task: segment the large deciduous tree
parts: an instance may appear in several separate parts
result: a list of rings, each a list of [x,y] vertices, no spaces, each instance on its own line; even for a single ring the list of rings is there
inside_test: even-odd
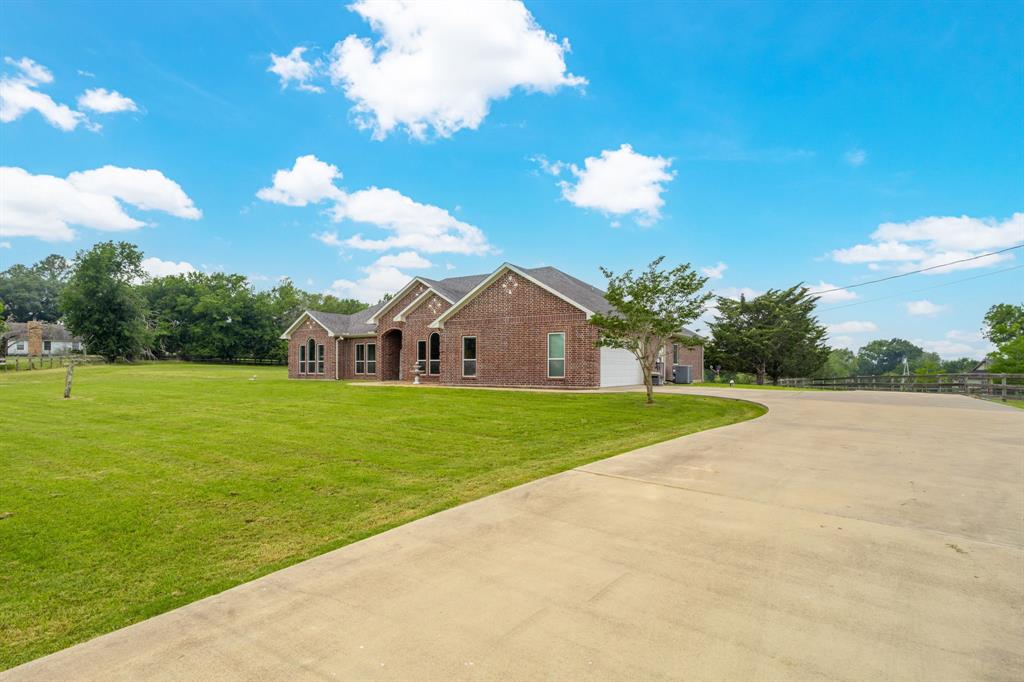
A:
[[[146,303],[136,285],[145,275],[141,263],[143,255],[134,244],[108,241],[97,244],[87,251],[78,251],[74,263],[74,271],[60,297],[60,306],[67,328],[76,335],[82,337],[88,349],[112,361],[120,357],[132,360],[148,347],[149,336],[146,324]]]
[[[8,314],[18,321],[24,322],[35,319],[51,322],[60,320],[59,296],[70,274],[70,265],[66,259],[59,255],[53,254],[30,266],[16,264],[0,273],[0,301],[4,302]]]
[[[985,315],[985,337],[998,346],[997,350],[989,356],[991,360],[989,371],[1000,373],[1024,373],[1024,304],[1004,304],[993,305]]]
[[[1002,303],[991,306],[984,317],[985,329],[984,336],[998,346],[1008,343],[1024,335],[1024,304],[1012,304]]]
[[[714,321],[709,325],[713,339],[707,354],[709,361],[728,370],[756,374],[758,384],[764,384],[766,376],[776,383],[782,376],[811,376],[826,362],[830,350],[825,344],[826,331],[814,315],[816,299],[802,284],[783,290],[770,290],[751,299],[741,295],[740,300],[718,297],[718,312]]]
[[[669,344],[674,343],[690,347],[699,344],[700,340],[685,334],[683,328],[701,316],[712,294],[702,292],[707,279],[693,272],[689,264],[682,264],[669,270],[659,268],[665,257],[659,257],[650,263],[646,269],[635,275],[632,269],[618,276],[602,266],[601,271],[608,280],[606,298],[614,311],[608,314],[595,313],[590,321],[599,331],[597,346],[629,350],[636,357],[643,371],[648,404],[653,403],[652,374],[660,352]]]
[[[881,375],[902,369],[903,360],[906,359],[909,365],[913,368],[920,359],[925,355],[925,351],[920,347],[907,340],[898,338],[878,339],[870,342],[858,350],[858,375]]]

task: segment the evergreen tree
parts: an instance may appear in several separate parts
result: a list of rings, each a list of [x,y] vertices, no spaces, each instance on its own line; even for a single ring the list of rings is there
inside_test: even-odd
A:
[[[756,374],[757,384],[764,384],[766,377],[775,383],[782,376],[809,376],[817,372],[828,359],[829,349],[824,342],[826,331],[814,315],[816,299],[802,284],[783,290],[771,290],[749,300],[743,295],[739,300],[718,297],[718,311],[715,321],[710,324],[713,340],[707,352],[707,360],[727,370]]]

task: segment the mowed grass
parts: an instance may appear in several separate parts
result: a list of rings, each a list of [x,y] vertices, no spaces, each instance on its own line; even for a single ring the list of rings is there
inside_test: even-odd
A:
[[[77,368],[73,400],[62,401],[63,370],[0,374],[0,468],[0,670],[218,592],[282,567],[423,516],[537,478],[658,441],[759,416],[765,409],[751,403],[694,396],[658,396],[655,407],[645,407],[642,394],[585,394],[365,386],[328,382],[288,381],[284,369],[171,364]]]

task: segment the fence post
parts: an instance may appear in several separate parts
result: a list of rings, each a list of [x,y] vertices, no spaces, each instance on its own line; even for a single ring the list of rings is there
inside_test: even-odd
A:
[[[1003,374],[1001,381],[1001,398],[1002,402],[1007,402],[1007,377]]]

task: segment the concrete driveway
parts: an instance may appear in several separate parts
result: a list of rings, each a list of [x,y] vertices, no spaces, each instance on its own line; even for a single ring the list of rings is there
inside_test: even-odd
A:
[[[551,477],[424,519],[1,674],[3,680],[537,679],[818,679],[1021,680],[1024,668],[1024,411],[957,396],[732,390],[717,392],[765,403],[771,411],[760,419],[663,443]]]

